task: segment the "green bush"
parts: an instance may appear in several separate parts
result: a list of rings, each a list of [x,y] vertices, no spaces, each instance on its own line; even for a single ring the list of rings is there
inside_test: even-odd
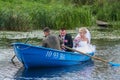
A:
[[[105,21],[120,21],[120,9],[119,11],[120,7],[119,5],[120,3],[119,1],[111,1],[103,0],[103,2],[99,2],[92,7],[93,9],[94,7],[93,12],[93,14],[94,12],[97,17],[97,19]]]

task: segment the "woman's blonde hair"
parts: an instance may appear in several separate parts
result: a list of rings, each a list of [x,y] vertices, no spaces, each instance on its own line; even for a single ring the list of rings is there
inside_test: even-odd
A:
[[[87,33],[87,28],[83,27],[82,27],[80,29],[79,27],[79,32],[82,32]]]

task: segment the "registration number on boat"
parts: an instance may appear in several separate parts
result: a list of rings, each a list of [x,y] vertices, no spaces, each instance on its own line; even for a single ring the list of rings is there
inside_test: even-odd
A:
[[[65,59],[65,55],[62,53],[55,52],[49,51],[48,52],[47,50],[46,57],[52,57],[61,59]]]

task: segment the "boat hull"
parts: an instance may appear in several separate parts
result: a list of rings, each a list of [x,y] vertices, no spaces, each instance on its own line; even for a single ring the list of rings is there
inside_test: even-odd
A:
[[[80,64],[83,62],[90,60],[90,57],[87,56],[79,53],[70,52],[66,52],[58,50],[47,48],[46,48],[39,46],[34,46],[29,44],[19,43],[13,43],[13,47],[16,55],[19,61],[22,62],[25,68],[41,67],[50,67],[63,66],[67,66],[71,65]],[[93,55],[95,54],[93,53],[86,53],[92,56]]]

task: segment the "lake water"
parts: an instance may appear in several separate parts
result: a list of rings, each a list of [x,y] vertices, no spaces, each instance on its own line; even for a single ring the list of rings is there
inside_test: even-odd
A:
[[[11,62],[11,59],[14,54],[13,48],[9,45],[11,42],[15,42],[20,40],[10,39],[5,40],[1,39],[0,39],[0,80],[120,80],[120,67],[112,67],[109,65],[100,61],[92,59],[92,61],[89,61],[83,64],[66,67],[47,68],[33,69],[28,70],[24,69],[24,68],[21,63],[17,60],[17,58],[14,59],[15,64],[14,66]],[[118,39],[93,39],[92,42],[92,44],[96,45],[96,51],[95,56],[100,57],[106,60],[118,63],[120,63],[120,40]],[[37,39],[32,39],[32,43],[33,42],[37,44],[39,43]],[[23,42],[25,40],[24,38]],[[22,41],[21,39],[20,41]]]

